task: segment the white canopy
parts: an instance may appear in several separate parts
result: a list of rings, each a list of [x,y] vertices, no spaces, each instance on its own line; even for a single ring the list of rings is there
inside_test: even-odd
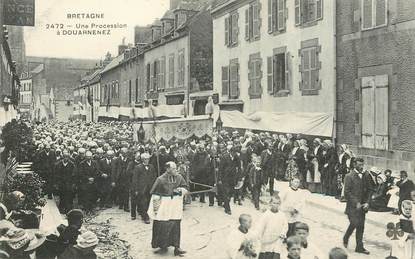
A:
[[[246,115],[238,111],[221,111],[220,114],[224,127],[258,130],[286,133],[310,135],[316,136],[333,137],[333,115],[326,113],[312,113],[290,112],[257,112],[250,115]]]

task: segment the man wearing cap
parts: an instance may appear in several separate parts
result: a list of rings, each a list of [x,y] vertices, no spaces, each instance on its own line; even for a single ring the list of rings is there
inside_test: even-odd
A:
[[[75,172],[75,166],[70,159],[69,151],[65,150],[63,152],[63,158],[57,163],[55,168],[56,176],[56,180],[58,192],[60,197],[59,210],[62,214],[66,214],[71,208],[72,210],[76,184],[75,186],[76,179]]]
[[[141,160],[134,163],[132,171],[132,178],[131,195],[132,193],[131,204],[132,204],[131,213],[132,219],[135,219],[136,215],[135,209],[133,207],[133,201],[134,199],[134,204],[138,205],[138,211],[141,216],[143,221],[147,224],[150,223],[148,214],[147,212],[151,197],[150,191],[157,177],[157,173],[154,167],[150,163],[149,165],[150,156],[147,152],[140,155]],[[140,152],[136,154],[139,156]]]
[[[112,169],[115,165],[114,166],[115,163],[113,159],[114,155],[114,153],[112,150],[108,150],[102,159],[99,161],[98,166],[100,175],[99,178],[99,184],[100,188],[98,188],[99,192],[100,204],[101,207],[105,207],[104,206],[108,208],[112,207],[112,203],[111,200],[113,188],[112,189],[111,182],[112,184],[111,177]]]
[[[50,144],[46,144],[44,150],[40,152],[39,157],[37,160],[39,165],[35,166],[39,173],[45,181],[45,191],[48,196],[48,199],[52,199],[53,187],[53,176],[54,168],[56,161],[55,153],[51,150],[51,148]]]
[[[85,154],[85,160],[80,164],[78,174],[79,183],[78,184],[78,198],[82,206],[86,206],[84,205],[91,203],[92,206],[94,202],[93,199],[95,199],[94,195],[88,187],[91,183],[91,182],[95,184],[98,177],[98,167],[96,163],[93,159],[92,152],[88,151]]]
[[[113,185],[116,189],[116,193],[119,209],[123,209],[124,211],[129,212],[129,188],[131,181],[131,177],[128,173],[127,169],[128,167],[129,161],[127,156],[128,150],[127,148],[122,148],[120,151],[120,156],[115,159],[113,168],[111,176]]]

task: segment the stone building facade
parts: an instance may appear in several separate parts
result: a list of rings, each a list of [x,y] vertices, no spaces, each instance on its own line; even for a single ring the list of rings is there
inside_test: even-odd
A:
[[[415,107],[412,100],[415,95],[415,11],[415,2],[402,0],[379,1],[371,0],[359,1],[361,0],[343,1],[337,0],[337,33],[337,142],[351,144],[356,154],[364,157],[368,166],[374,165],[384,169],[389,168],[395,170],[406,170],[413,175],[415,167]]]

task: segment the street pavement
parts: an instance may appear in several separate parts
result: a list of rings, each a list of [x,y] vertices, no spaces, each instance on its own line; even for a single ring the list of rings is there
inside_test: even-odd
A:
[[[190,205],[186,205],[182,222],[182,248],[188,252],[186,258],[198,259],[215,258],[221,259],[225,258],[226,238],[231,229],[237,227],[239,214],[246,213],[253,215],[253,225],[262,212],[256,210],[250,200],[245,200],[242,206],[232,204],[232,216],[226,215],[221,207],[216,206],[210,207],[197,201]],[[342,237],[348,224],[347,217],[342,213],[344,206],[333,198],[315,194],[310,194],[310,200],[305,210],[304,221],[310,225],[310,237],[309,241],[316,245],[327,256],[330,249],[337,246],[342,247]],[[170,249],[168,254],[162,256],[155,254],[151,246],[151,225],[146,225],[139,219],[132,221],[129,214],[116,208],[112,208],[100,212],[96,220],[102,222],[109,220],[122,239],[128,242],[131,246],[130,255],[134,258],[173,258],[173,249]],[[354,234],[350,239],[348,252],[351,259],[368,258],[385,258],[390,252],[390,240],[386,235],[386,223],[397,217],[387,213],[380,214],[369,212],[368,218],[370,219],[365,228],[365,246],[372,253],[368,256],[354,253],[355,242]],[[266,208],[266,203],[269,198],[265,195],[262,199],[262,209]],[[286,187],[283,183],[278,183],[277,187],[282,193]],[[340,208],[331,208],[337,206]]]

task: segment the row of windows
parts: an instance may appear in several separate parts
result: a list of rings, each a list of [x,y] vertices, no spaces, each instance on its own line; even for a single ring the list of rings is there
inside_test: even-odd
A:
[[[108,102],[109,104],[110,100],[117,99],[119,99],[119,82],[117,81],[113,81],[113,82],[106,84],[102,85],[101,88],[101,103]]]
[[[141,85],[140,78],[136,78],[134,81],[135,95],[133,93],[133,82],[132,80],[128,80],[128,89],[129,103],[132,104],[135,102],[135,103],[139,103],[140,101],[140,93]]]
[[[387,25],[387,0],[361,0],[361,26],[362,30],[373,29]],[[295,26],[308,26],[315,25],[316,22],[323,19],[323,0],[294,0],[294,20]],[[267,16],[268,26],[267,31],[271,34],[276,34],[286,32],[286,26],[289,11],[287,7],[287,0],[267,0],[268,6],[268,12]],[[245,11],[245,40],[250,41],[260,40],[262,21],[261,11],[262,7],[260,0],[257,0],[250,4]],[[235,11],[225,18],[225,45],[229,47],[233,47],[238,45],[239,31],[239,13]]]
[[[154,91],[163,90],[166,88],[170,88],[183,87],[185,82],[185,55],[184,48],[178,52],[177,65],[177,69],[175,66],[175,54],[170,54],[167,59],[164,57],[159,58],[152,62],[147,64],[146,69],[146,85],[147,91]],[[175,75],[177,71],[177,87],[175,84]],[[166,68],[168,65],[168,74]],[[167,80],[167,85],[165,84]]]
[[[323,0],[294,0],[295,2],[294,18],[296,26],[313,25],[319,20],[323,19]],[[286,22],[288,18],[288,10],[286,6],[287,0],[268,0],[268,12],[267,16],[268,26],[267,30],[270,34],[286,32]],[[260,39],[262,20],[261,12],[262,6],[261,2],[258,0],[250,4],[245,11],[245,18],[244,22],[245,26],[245,39],[248,41],[254,41]],[[238,45],[239,31],[239,13],[235,11],[225,18],[225,45],[229,47],[233,47]]]
[[[285,96],[289,93],[290,87],[290,70],[292,69],[291,60],[293,58],[289,52],[288,53],[285,47],[273,49],[273,55],[266,58],[267,87],[266,87],[268,94],[275,96]],[[319,54],[321,51],[321,47],[316,39],[302,42],[303,47],[299,51],[299,56],[301,63],[299,67],[299,71],[301,75],[301,79],[299,85],[303,95],[309,95],[318,94],[318,90],[321,89],[321,81],[319,76],[321,67],[321,63],[319,60]],[[262,68],[263,60],[260,53],[250,55],[247,66],[249,83],[248,92],[250,99],[261,98],[263,92],[263,88],[261,84],[264,71]],[[228,66],[222,67],[222,95],[231,99],[235,99],[239,98],[239,74],[240,68],[238,59],[232,59]]]

